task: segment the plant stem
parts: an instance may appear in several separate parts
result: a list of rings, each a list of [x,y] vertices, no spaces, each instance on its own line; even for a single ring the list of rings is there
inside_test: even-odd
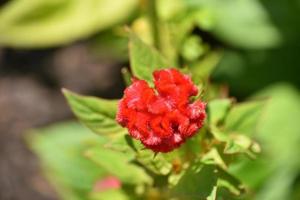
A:
[[[159,27],[159,19],[157,13],[156,0],[147,0],[147,7],[149,18],[149,19],[151,26],[154,43],[154,46],[158,49],[160,49],[161,46],[160,45]]]

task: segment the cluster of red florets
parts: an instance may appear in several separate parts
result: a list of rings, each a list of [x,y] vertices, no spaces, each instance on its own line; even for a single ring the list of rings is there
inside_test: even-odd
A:
[[[178,147],[188,138],[194,135],[203,125],[204,120],[206,116],[205,111],[205,106],[206,104],[198,100],[192,103],[190,101],[190,96],[197,96],[198,90],[191,80],[189,76],[185,75],[174,69],[163,69],[153,73],[154,79],[154,83],[156,91],[148,85],[147,81],[135,79],[132,84],[124,92],[124,96],[119,103],[119,107],[116,119],[121,125],[128,128],[129,133],[132,137],[141,141],[146,147],[151,149],[156,152],[168,152]]]

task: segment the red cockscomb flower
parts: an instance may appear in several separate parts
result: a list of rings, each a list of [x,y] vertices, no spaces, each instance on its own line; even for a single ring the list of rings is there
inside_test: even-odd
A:
[[[204,120],[206,116],[205,111],[206,104],[197,99],[195,102],[190,102],[190,97],[197,95],[198,91],[197,87],[194,85],[189,76],[185,75],[174,69],[164,69],[153,72],[155,89],[150,87],[146,81],[142,80],[134,79],[132,84],[124,91],[124,95],[119,103],[119,107],[116,119],[123,127],[127,127],[130,135],[134,138],[139,140],[143,143],[145,147],[152,149],[155,152],[169,152],[178,147],[188,138],[194,135],[203,125]]]

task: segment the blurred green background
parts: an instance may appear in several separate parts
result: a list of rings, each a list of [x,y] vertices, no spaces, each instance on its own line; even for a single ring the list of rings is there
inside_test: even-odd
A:
[[[252,187],[251,199],[260,200],[300,200],[300,92],[300,0],[156,0],[156,19],[152,16],[150,0],[29,0],[0,0],[0,7],[0,177],[0,199],[34,199],[39,200],[58,199],[57,192],[42,176],[38,161],[25,144],[24,136],[28,129],[45,126],[72,119],[72,115],[61,94],[60,88],[64,87],[83,94],[95,95],[106,98],[121,98],[124,87],[121,70],[129,65],[126,33],[123,26],[131,27],[145,42],[155,45],[158,40],[165,56],[171,60],[178,54],[180,59],[174,59],[174,64],[188,63],[192,67],[200,63],[202,71],[213,70],[210,79],[213,84],[220,84],[229,89],[229,94],[239,101],[251,98],[266,98],[269,102],[254,136],[260,142],[264,153],[255,161],[243,160],[231,169],[238,177]],[[77,144],[76,140],[72,141],[69,136],[63,136],[59,133],[79,134],[89,132],[77,124],[63,124],[41,129],[35,148],[40,149],[41,155],[54,153],[47,145],[60,146],[62,142],[72,149],[72,144]],[[87,166],[79,161],[73,161],[71,156],[62,159],[79,166],[65,182],[72,183],[94,174],[80,174],[81,167]],[[59,173],[66,173],[60,162],[54,164],[48,160],[54,158],[45,156],[45,163],[50,162]],[[69,186],[85,191],[85,181],[89,184],[91,180],[87,178],[82,185]],[[52,139],[43,139],[43,134],[53,133]],[[152,37],[153,27],[162,30]],[[69,190],[68,195],[75,195],[74,190]],[[160,26],[150,26],[159,22]]]

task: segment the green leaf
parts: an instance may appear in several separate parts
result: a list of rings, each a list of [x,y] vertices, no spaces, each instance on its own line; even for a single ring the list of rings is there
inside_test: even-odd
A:
[[[124,153],[104,148],[98,147],[93,147],[85,152],[85,155],[94,162],[106,170],[110,173],[118,177],[122,182],[132,184],[139,184],[144,183],[151,184],[152,180],[146,173],[143,169],[129,162],[133,159],[133,158],[131,154]]]
[[[293,191],[293,177],[294,179],[297,175],[299,171],[295,172],[297,171],[292,170],[288,167],[280,170],[274,173],[267,181],[265,185],[259,193],[258,193],[256,198],[259,200],[275,200],[290,199],[292,191]]]
[[[91,194],[91,200],[130,200],[130,199],[122,190],[116,189],[105,190],[107,191],[96,192]]]
[[[265,200],[270,199],[275,200],[292,199],[291,195],[293,191],[293,186],[292,185],[299,176],[300,165],[299,152],[300,129],[299,125],[300,111],[300,98],[299,91],[295,88],[286,84],[278,84],[265,89],[256,94],[256,97],[264,98],[269,97],[268,103],[267,103],[261,120],[258,127],[256,137],[263,147],[263,153],[255,160],[250,160],[240,159],[236,162],[230,165],[229,171],[234,174],[252,189],[256,194],[254,198],[257,200]]]
[[[224,151],[225,154],[230,154],[243,153],[247,154],[250,158],[256,158],[256,154],[261,152],[260,145],[252,140],[248,137],[244,135],[240,134],[232,134],[229,136],[230,138],[226,144]]]
[[[212,193],[205,199],[207,200],[217,200],[217,187],[216,185],[213,189]]]
[[[215,126],[211,126],[210,130],[215,139],[225,143],[225,147],[223,153],[226,154],[234,154],[243,153],[250,157],[251,158],[256,158],[256,154],[260,153],[261,151],[260,145],[245,135],[241,134],[232,133],[228,133],[221,130]]]
[[[217,100],[210,101],[208,104],[208,112],[209,124],[212,125],[217,125],[222,122],[224,122],[225,118],[229,111],[232,105],[232,100],[230,99],[215,99]]]
[[[268,103],[263,114],[263,122],[259,124],[256,137],[262,142],[262,144],[272,152],[274,159],[280,164],[284,163],[287,164],[296,165],[300,166],[300,160],[296,150],[299,146],[300,137],[299,133],[300,129],[299,123],[300,111],[300,95],[298,90],[288,85],[281,84],[271,87],[260,92],[257,96],[264,97],[269,97]]]
[[[118,137],[110,138],[110,140],[102,146],[104,147],[104,148],[119,152],[129,154],[126,156],[132,156],[132,158],[135,154],[134,150],[129,146],[127,142],[127,138],[132,136],[129,136],[129,134],[123,135],[120,134]]]
[[[225,123],[225,130],[228,132],[233,132],[242,133],[248,135],[253,135],[255,132],[260,118],[262,113],[263,108],[265,104],[265,101],[248,101],[250,102],[241,103],[236,105],[231,109],[226,118]]]
[[[219,169],[218,172],[218,180],[217,185],[219,189],[224,188],[229,192],[232,194],[237,196],[240,195],[245,192],[245,187],[240,180],[236,178],[233,174],[230,174],[227,170]]]
[[[216,35],[227,42],[239,47],[250,48],[256,49],[257,48],[265,48],[277,46],[281,41],[281,37],[279,32],[277,28],[272,24],[271,20],[263,6],[258,0],[236,0],[228,2],[220,1],[217,2],[223,6],[218,7],[216,17],[218,18],[215,27],[213,31]]]
[[[127,131],[120,126],[119,126],[115,120],[115,117],[117,109],[117,100],[107,100],[94,97],[85,96],[79,95],[65,89],[62,90],[72,110],[81,122],[93,131],[98,134],[108,134],[116,136],[116,135],[125,133]]]
[[[73,199],[76,200],[86,200],[88,194],[92,189],[95,182],[100,178],[104,176],[106,172],[90,161],[83,156],[83,151],[90,146],[95,145],[100,145],[104,143],[105,139],[94,134],[91,131],[79,124],[74,122],[69,122],[67,123],[63,123],[40,129],[32,130],[26,138],[32,150],[39,157],[44,173],[60,195],[65,200]]]
[[[210,195],[214,188],[217,183],[217,177],[215,171],[216,168],[212,165],[204,165],[199,162],[194,162],[194,163],[190,165],[177,184],[172,188],[171,189],[171,195],[176,198],[182,200],[188,199],[191,200],[195,200],[204,199]]]
[[[220,51],[213,51],[209,53],[202,59],[192,64],[191,65],[189,68],[191,71],[193,75],[192,77],[194,82],[196,83],[200,83],[208,80],[214,70],[221,59],[222,57],[222,52]]]
[[[216,126],[211,126],[210,129],[210,131],[214,137],[216,139],[222,142],[228,142],[230,138],[229,139],[229,135],[225,132],[221,130]]]
[[[29,1],[25,0],[12,0],[0,10],[0,43],[2,46],[6,46],[22,48],[32,48],[51,47],[69,43],[89,36],[97,32],[108,28],[126,19],[130,15],[137,5],[138,0],[117,0],[113,1],[107,0],[87,0],[83,1],[73,0],[33,0]]]
[[[152,75],[153,71],[164,68],[169,67],[167,63],[160,53],[158,51],[151,47],[146,44],[140,39],[132,32],[130,32],[130,41],[129,45],[130,55],[130,62],[133,75],[140,79],[142,79],[148,81],[149,83],[153,82],[152,77]]]
[[[252,140],[248,135],[254,135],[260,118],[262,109],[264,105],[264,101],[255,101],[238,104],[235,105],[230,109],[232,103],[229,99],[222,100],[215,100],[209,103],[208,108],[209,119],[210,125],[210,130],[214,137],[221,142],[225,142],[224,154],[231,154],[244,153],[250,157],[255,159],[256,154],[260,152],[260,148],[259,144]]]
[[[136,160],[140,163],[146,168],[156,174],[162,175],[166,175],[170,172],[172,168],[172,164],[168,162],[162,154],[159,154],[155,155],[153,151],[144,149],[146,150],[141,150],[137,152],[136,156]]]
[[[237,158],[229,167],[228,171],[235,176],[251,189],[256,189],[260,187],[264,182],[274,171],[274,165],[270,166],[270,159],[261,154],[254,160],[246,159],[243,157],[237,157]]]
[[[202,156],[201,161],[206,164],[209,164],[216,165],[222,168],[223,169],[227,169],[227,166],[225,162],[224,161],[216,148],[212,148],[210,151]]]
[[[186,0],[184,1],[190,9],[190,11],[197,10],[197,12],[203,12],[208,13],[204,18],[200,15],[196,15],[196,21],[199,27],[208,28],[209,31],[225,42],[237,47],[251,49],[263,49],[278,46],[281,42],[282,38],[278,29],[272,22],[268,12],[267,11],[259,0],[234,0],[230,1],[216,0],[212,0],[208,1],[204,0]],[[204,25],[206,21],[210,21],[209,26]]]
[[[257,200],[273,199],[271,200],[290,199],[291,197],[293,182],[299,177],[300,163],[299,154],[300,134],[299,136],[300,128],[299,124],[300,112],[300,95],[298,90],[288,85],[281,84],[271,87],[260,92],[257,96],[266,97],[271,97],[266,107],[263,117],[263,122],[258,127],[257,137],[261,142],[265,151],[269,153],[263,159],[269,159],[268,167],[274,170],[257,196]]]
[[[182,56],[188,61],[194,61],[198,59],[208,51],[208,45],[203,43],[202,38],[196,35],[191,35],[186,38],[183,44],[181,51]]]

